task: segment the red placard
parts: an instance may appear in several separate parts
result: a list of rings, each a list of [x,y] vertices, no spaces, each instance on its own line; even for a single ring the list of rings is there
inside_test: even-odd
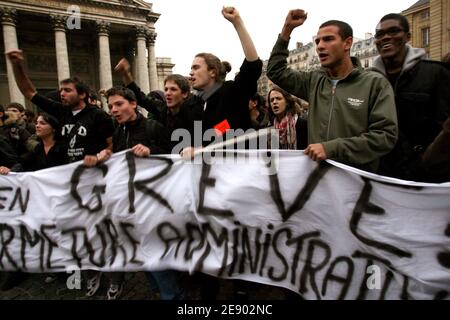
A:
[[[223,135],[227,130],[231,129],[231,128],[227,120],[225,118],[225,120],[215,125],[214,128],[216,130],[216,134],[219,136]]]

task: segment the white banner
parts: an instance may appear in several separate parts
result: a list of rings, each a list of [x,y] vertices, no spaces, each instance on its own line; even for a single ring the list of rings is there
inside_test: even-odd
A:
[[[204,161],[184,162],[176,155],[158,156],[142,159],[124,152],[113,155],[104,165],[88,169],[77,163],[31,173],[10,174],[0,177],[0,269],[33,272],[62,271],[76,268],[109,271],[128,271],[172,269],[203,272],[223,278],[236,278],[289,288],[309,299],[441,299],[450,297],[450,184],[437,185],[409,183],[377,176],[331,162],[318,165],[300,152],[294,151],[271,152],[269,159],[265,151],[220,152],[204,153]]]

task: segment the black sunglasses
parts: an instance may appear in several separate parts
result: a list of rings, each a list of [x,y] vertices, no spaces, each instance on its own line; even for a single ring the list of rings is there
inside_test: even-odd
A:
[[[392,27],[386,30],[377,30],[375,34],[375,38],[377,39],[381,39],[383,37],[387,34],[390,36],[394,36],[403,31],[405,31],[404,30],[398,27]]]

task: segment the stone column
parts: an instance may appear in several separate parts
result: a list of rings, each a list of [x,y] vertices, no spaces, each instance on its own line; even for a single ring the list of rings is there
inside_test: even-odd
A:
[[[98,35],[99,51],[99,70],[100,90],[104,89],[107,90],[113,86],[112,75],[110,54],[109,39],[109,31],[110,23],[105,21],[96,21],[96,26]],[[102,94],[100,97],[103,108],[107,113],[110,110],[107,107],[107,100]]]
[[[111,88],[113,84],[112,80],[110,52],[109,41],[109,31],[110,23],[103,21],[97,21],[96,24],[98,36],[99,46],[99,65],[100,85],[100,89],[107,89]]]
[[[58,81],[61,81],[65,79],[70,78],[70,73],[68,51],[67,47],[66,34],[66,23],[67,17],[60,15],[50,15],[53,25],[55,33],[55,41],[56,57],[58,77]]]
[[[137,82],[139,81],[138,70],[138,57],[137,50],[135,50],[133,54],[131,63],[132,73],[135,80]]]
[[[155,42],[157,34],[157,33],[153,32],[149,32],[147,36],[148,42],[148,72],[150,80],[150,90],[157,90],[159,89],[158,84],[158,78],[156,61],[155,50]]]
[[[142,26],[136,26],[136,38],[137,42],[136,46],[137,50],[137,74],[136,76],[137,82],[143,92],[147,94],[150,90],[149,85],[149,79],[147,62],[146,53],[146,28]]]
[[[5,52],[7,52],[14,49],[18,49],[18,44],[16,30],[16,24],[17,12],[15,9],[5,8],[0,8],[1,21],[3,28],[3,33]],[[7,74],[10,97],[10,102],[16,102],[20,103],[25,106],[25,98],[21,93],[15,81],[12,66],[9,60],[4,57],[6,60]]]

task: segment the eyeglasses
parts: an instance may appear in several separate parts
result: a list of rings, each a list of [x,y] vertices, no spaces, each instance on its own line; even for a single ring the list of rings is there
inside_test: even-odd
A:
[[[382,38],[387,34],[390,36],[394,36],[401,32],[405,31],[404,30],[398,27],[392,27],[386,30],[377,30],[375,34],[375,38],[377,39],[381,39]]]

